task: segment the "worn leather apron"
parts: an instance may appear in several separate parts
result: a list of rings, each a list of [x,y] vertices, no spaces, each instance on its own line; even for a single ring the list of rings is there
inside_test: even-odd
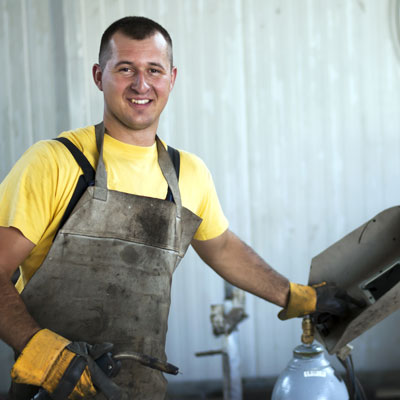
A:
[[[185,253],[201,221],[199,217],[182,206],[177,178],[170,157],[157,137],[158,163],[172,193],[174,202],[108,190],[106,172],[103,160],[103,149],[104,128],[101,124],[96,127],[96,140],[100,155],[96,172],[95,186],[89,187],[58,234],[43,264],[29,282],[21,295],[30,313],[39,324],[73,341],[84,341],[90,343],[110,342],[115,345],[114,352],[132,351],[146,354],[165,360],[165,343],[170,300],[172,274]],[[123,361],[121,371],[114,381],[124,389],[132,400],[151,400],[164,399],[166,391],[166,381],[161,372],[145,367],[134,361]],[[104,399],[103,394],[97,394],[94,399]]]

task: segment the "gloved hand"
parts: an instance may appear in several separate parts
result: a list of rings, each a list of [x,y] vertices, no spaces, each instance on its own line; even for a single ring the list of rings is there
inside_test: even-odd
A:
[[[324,314],[329,314],[344,318],[349,312],[352,305],[359,307],[363,307],[365,303],[355,299],[348,295],[345,290],[339,288],[334,284],[324,282],[320,284],[309,286],[302,285],[290,282],[290,289],[289,300],[286,307],[279,312],[278,316],[281,320],[285,320],[296,317],[301,317],[306,315],[315,313]]]
[[[76,342],[72,343],[68,340],[47,329],[42,329],[34,335],[25,347],[12,368],[11,377],[15,382],[43,387],[55,399],[68,399],[72,400],[91,397],[96,394],[95,386],[105,392],[107,398],[113,398],[115,393],[119,394],[120,390],[101,370],[96,364],[94,360],[111,350],[113,345],[109,343],[92,346],[82,342]]]

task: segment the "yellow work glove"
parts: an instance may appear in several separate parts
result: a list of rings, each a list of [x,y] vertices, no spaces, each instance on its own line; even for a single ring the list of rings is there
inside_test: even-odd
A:
[[[317,300],[317,296],[316,289],[310,286],[306,286],[290,282],[290,287],[289,298],[287,306],[282,310],[278,313],[278,318],[282,320],[286,320],[292,318],[299,317],[313,313],[316,309]]]
[[[330,314],[339,317],[344,317],[349,314],[350,310],[356,308],[363,308],[365,304],[364,300],[359,300],[349,296],[345,290],[338,287],[333,283],[322,282],[322,283],[310,286],[306,286],[290,282],[290,287],[289,300],[287,306],[279,312],[278,317],[282,320],[286,320],[291,318],[300,317],[310,314],[318,313],[319,314]]]
[[[50,394],[54,392],[58,386],[65,372],[77,355],[65,347],[72,343],[68,340],[47,329],[42,329],[34,335],[25,347],[13,366],[11,373],[11,377],[15,382],[43,387]],[[87,365],[83,370],[78,381],[71,394],[70,393],[68,399],[76,399],[90,397],[96,394]]]

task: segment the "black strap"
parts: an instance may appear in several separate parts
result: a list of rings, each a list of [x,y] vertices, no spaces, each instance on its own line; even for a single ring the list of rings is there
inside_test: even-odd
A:
[[[59,141],[64,144],[68,149],[71,153],[82,170],[84,179],[88,186],[93,186],[95,178],[95,170],[87,159],[84,155],[71,141],[64,137],[60,137],[53,140]]]
[[[180,167],[180,155],[179,151],[174,148],[170,146],[168,146],[168,153],[173,163],[178,181],[179,181]],[[168,191],[167,193],[166,200],[169,201],[174,202],[174,199],[170,187],[168,187]]]
[[[168,152],[171,159],[173,163],[178,181],[179,181],[180,167],[180,155],[179,151],[174,148],[170,146],[168,146]]]
[[[90,373],[90,377],[94,387],[100,392],[102,392],[104,396],[107,400],[129,400],[120,387],[110,379],[104,371],[100,367],[95,360],[96,359],[109,352],[113,349],[113,344],[109,343],[100,343],[92,346],[84,342],[72,342],[66,348],[79,356],[85,359]]]
[[[67,399],[74,389],[81,377],[87,365],[87,361],[81,356],[74,357],[61,378],[56,388],[51,394],[51,398],[55,400],[63,400]]]
[[[54,238],[56,237],[58,232],[63,226],[67,220],[81,197],[86,190],[88,186],[93,186],[95,179],[95,171],[87,159],[81,151],[71,142],[67,138],[62,137],[54,139],[65,145],[71,153],[82,170],[84,174],[80,176],[78,180],[77,185],[68,205],[64,214],[62,218],[56,234]]]
[[[58,232],[66,222],[81,197],[86,190],[88,186],[93,186],[95,181],[95,170],[84,155],[71,141],[64,137],[60,137],[54,139],[64,144],[71,153],[82,170],[84,174],[79,177],[77,185],[70,201],[62,218],[56,234],[54,238],[56,237]],[[179,151],[168,145],[168,152],[173,163],[176,174],[179,182],[180,164],[180,155]],[[169,187],[168,188],[167,196],[165,200],[174,202],[172,193]]]

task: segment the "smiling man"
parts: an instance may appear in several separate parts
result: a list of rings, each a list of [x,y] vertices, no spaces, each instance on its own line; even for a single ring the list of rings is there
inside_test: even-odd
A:
[[[104,94],[104,122],[110,132],[117,132],[113,137],[126,143],[144,146],[149,146],[153,144],[161,113],[166,105],[170,93],[173,88],[177,73],[177,69],[172,64],[172,44],[169,37],[158,32],[151,36],[139,40],[133,39],[121,32],[116,32],[107,43],[102,44],[99,63],[93,66],[93,74],[96,85]]]
[[[94,83],[104,95],[104,114],[102,124],[62,133],[58,139],[39,142],[27,150],[0,186],[0,338],[14,348],[18,356],[11,373],[13,381],[9,399],[29,400],[43,389],[55,399],[103,398],[163,400],[166,392],[166,381],[161,372],[147,368],[136,362],[123,362],[121,370],[113,380],[109,379],[93,360],[102,360],[107,353],[135,352],[165,360],[165,346],[172,274],[190,244],[205,262],[229,282],[284,308],[280,316],[284,319],[323,310],[339,314],[346,311],[346,304],[335,297],[335,293],[291,283],[273,269],[228,229],[228,223],[221,209],[210,173],[201,160],[192,154],[169,147],[157,137],[159,119],[175,83],[178,70],[173,65],[172,42],[168,32],[154,21],[141,17],[127,17],[113,23],[103,34],[98,63],[93,66]],[[10,278],[20,265],[20,277],[14,288]]]

